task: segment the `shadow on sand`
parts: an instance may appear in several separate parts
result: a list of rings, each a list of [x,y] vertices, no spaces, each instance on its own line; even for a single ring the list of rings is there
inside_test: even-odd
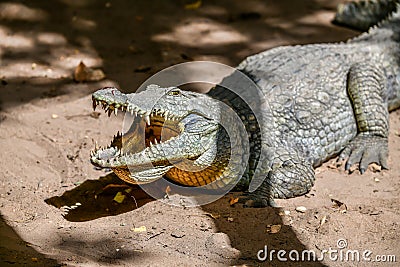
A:
[[[301,259],[301,253],[307,249],[298,239],[292,228],[284,223],[282,217],[282,210],[278,208],[245,208],[240,205],[230,206],[229,201],[230,197],[237,196],[236,192],[230,194],[210,204],[200,207],[208,214],[217,214],[213,217],[217,232],[226,233],[231,243],[231,246],[241,252],[241,256],[233,260],[231,264],[258,264],[262,263],[257,259],[257,252],[266,248],[269,254],[272,250],[284,250],[288,253],[293,250],[300,254],[299,259]],[[116,175],[112,173],[97,180],[88,180],[71,190],[65,192],[60,196],[55,196],[45,200],[47,204],[57,207],[64,212],[64,218],[69,221],[78,222],[93,220],[101,217],[112,216],[138,209],[147,203],[155,200],[138,186],[129,185],[118,179]],[[276,266],[298,266],[299,262],[281,262],[277,260],[276,252],[266,261],[270,261]],[[325,266],[317,261],[316,257],[305,255],[306,261],[301,261],[301,266]],[[269,234],[265,225],[281,225],[281,229],[278,233]],[[123,200],[120,204],[115,199],[116,195],[124,195]],[[82,241],[76,240],[69,240],[74,244]],[[231,218],[232,222],[228,222],[227,218]],[[74,248],[83,246],[70,246]],[[264,256],[265,252],[259,255]]]
[[[50,259],[36,250],[34,245],[24,241],[6,222],[2,215],[0,213],[0,265],[4,267],[10,266],[30,266],[35,267],[44,266],[53,267],[64,266],[63,264],[59,264],[56,260]]]

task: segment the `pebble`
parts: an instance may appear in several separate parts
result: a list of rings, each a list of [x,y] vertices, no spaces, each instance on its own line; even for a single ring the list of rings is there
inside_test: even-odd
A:
[[[298,208],[297,206],[295,210],[302,213],[306,213],[304,212],[308,209],[307,208],[303,206],[299,206]]]

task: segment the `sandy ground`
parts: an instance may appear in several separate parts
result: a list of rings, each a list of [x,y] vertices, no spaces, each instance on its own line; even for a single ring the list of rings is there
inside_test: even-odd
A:
[[[277,202],[282,208],[247,209],[239,206],[231,207],[227,196],[211,204],[196,208],[174,207],[153,200],[138,188],[134,188],[121,205],[113,201],[114,195],[126,189],[114,175],[93,169],[88,159],[95,139],[105,145],[121,126],[122,116],[110,120],[103,114],[92,113],[90,94],[104,85],[115,85],[127,92],[132,92],[150,75],[172,64],[194,60],[212,60],[234,66],[247,56],[278,45],[319,42],[340,41],[356,35],[354,31],[336,27],[330,24],[337,1],[227,1],[204,1],[198,9],[184,8],[191,1],[96,1],[92,0],[24,1],[0,2],[0,175],[0,266],[7,266],[257,266],[398,266],[400,259],[400,181],[400,110],[390,114],[390,171],[381,171],[372,167],[364,176],[355,171],[351,175],[333,166],[333,160],[317,169],[317,184],[307,196]],[[377,255],[396,255],[398,264],[346,261],[344,257],[334,260],[335,252],[326,253],[324,261],[280,262],[274,253],[274,261],[257,261],[257,253],[267,245],[268,250],[289,250],[314,250],[319,257],[323,250],[336,249],[338,240],[347,241],[347,246],[340,252],[372,250],[372,260]],[[81,60],[88,66],[102,68],[107,78],[99,82],[74,83],[71,73]],[[308,209],[304,212],[295,211],[300,205]],[[106,187],[118,183],[121,187]],[[69,211],[77,203],[82,204]]]

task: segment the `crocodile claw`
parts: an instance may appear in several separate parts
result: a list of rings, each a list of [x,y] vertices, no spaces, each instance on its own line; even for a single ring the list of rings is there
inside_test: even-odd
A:
[[[369,164],[376,163],[380,165],[382,169],[388,169],[387,159],[388,157],[388,139],[385,137],[376,136],[360,133],[362,134],[357,135],[353,141],[343,150],[339,157],[339,160],[343,160],[347,159],[345,166],[345,170],[348,171],[354,164],[359,163],[359,170],[362,175],[367,169]]]

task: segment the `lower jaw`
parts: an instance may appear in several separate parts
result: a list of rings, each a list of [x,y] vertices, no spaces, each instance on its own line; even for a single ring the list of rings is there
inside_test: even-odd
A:
[[[226,179],[220,179],[223,177],[226,170],[226,165],[217,167],[215,166],[211,166],[199,171],[193,171],[193,172],[185,170],[180,169],[175,167],[168,171],[165,176],[168,179],[178,184],[185,186],[194,187],[205,186],[213,184],[212,188],[221,188],[225,186],[229,183]]]
[[[112,171],[122,180],[130,184],[147,184],[155,181],[157,179],[145,182],[137,181],[133,179],[130,177],[130,173],[129,169],[125,169],[121,170],[120,168],[112,168]]]
[[[161,178],[173,167],[168,165],[162,166],[153,166],[154,168],[149,167],[148,169],[141,170],[141,171],[134,167],[133,166],[129,167],[128,166],[118,167],[111,168],[114,173],[122,180],[128,183],[133,184],[146,184],[151,183]],[[145,176],[147,178],[141,178]]]

